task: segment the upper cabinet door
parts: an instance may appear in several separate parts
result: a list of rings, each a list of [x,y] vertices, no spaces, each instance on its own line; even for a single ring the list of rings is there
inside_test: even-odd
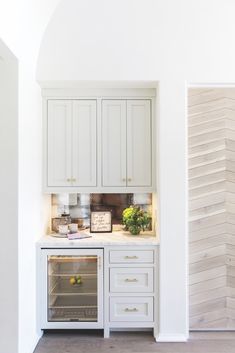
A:
[[[151,133],[152,135],[151,116],[151,109],[150,100],[127,100],[127,186],[151,186],[152,178],[151,179],[152,172],[151,168],[152,164],[151,162],[152,158],[151,152],[152,148]]]
[[[74,100],[73,103],[72,131],[72,186],[96,186],[96,131],[97,127],[96,104],[96,100]]]
[[[47,166],[48,170],[47,181],[48,186],[69,186],[71,177],[71,137],[72,109],[72,105],[71,101],[63,100],[49,100],[48,103],[47,128]]]
[[[122,100],[103,100],[102,103],[102,186],[126,186],[126,101]]]

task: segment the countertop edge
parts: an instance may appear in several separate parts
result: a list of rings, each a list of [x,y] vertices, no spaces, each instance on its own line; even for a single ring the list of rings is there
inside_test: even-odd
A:
[[[91,238],[78,239],[74,240],[69,240],[66,238],[60,238],[54,237],[50,235],[46,235],[40,238],[36,243],[37,247],[42,248],[58,248],[62,247],[69,248],[93,247],[116,246],[158,246],[160,243],[158,238],[155,234],[150,234],[134,236],[129,234],[125,234],[116,232],[117,233],[105,234],[96,234],[98,233],[92,234]]]

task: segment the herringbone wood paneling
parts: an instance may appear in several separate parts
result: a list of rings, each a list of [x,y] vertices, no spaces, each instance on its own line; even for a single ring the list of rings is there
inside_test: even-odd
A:
[[[235,329],[235,89],[231,88],[215,89],[189,89],[188,124],[188,134],[189,158],[188,162],[189,188],[189,262],[190,329]]]

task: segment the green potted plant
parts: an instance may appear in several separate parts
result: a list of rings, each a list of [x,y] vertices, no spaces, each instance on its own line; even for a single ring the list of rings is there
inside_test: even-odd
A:
[[[146,212],[140,209],[140,207],[134,205],[124,209],[124,210],[122,214],[123,218],[123,223],[125,226],[125,230],[131,231],[129,232],[134,235],[138,235],[142,229],[144,231],[150,226],[151,220],[151,219],[150,215]]]

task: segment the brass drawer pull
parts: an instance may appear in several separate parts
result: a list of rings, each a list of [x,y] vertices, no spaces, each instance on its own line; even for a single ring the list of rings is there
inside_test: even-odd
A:
[[[135,256],[127,256],[129,255],[125,256],[125,259],[138,259],[138,256],[134,255]]]
[[[131,279],[129,278],[127,278],[126,277],[125,282],[137,282],[139,281],[135,278]]]
[[[67,182],[71,182],[71,179],[69,178],[67,178]]]
[[[136,308],[125,308],[125,312],[138,312],[138,309]]]
[[[73,183],[74,182],[76,181],[76,178],[73,178],[71,179]]]

